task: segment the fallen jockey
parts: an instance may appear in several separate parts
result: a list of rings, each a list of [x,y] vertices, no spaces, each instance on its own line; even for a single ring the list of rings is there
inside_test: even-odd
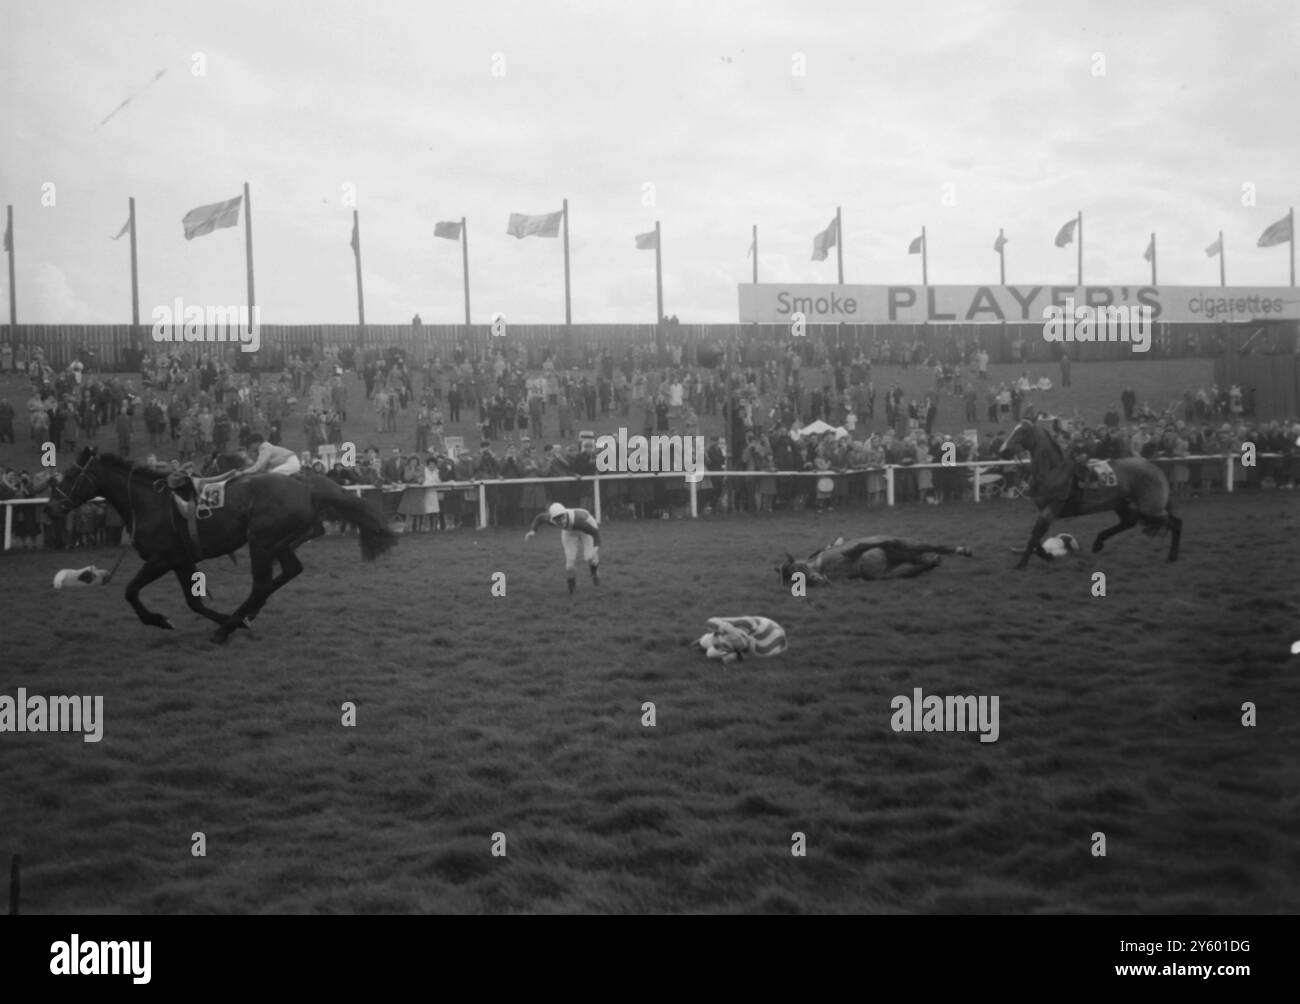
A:
[[[720,659],[725,665],[743,659],[746,653],[762,657],[767,657],[779,654],[789,648],[785,630],[776,622],[761,616],[743,616],[739,617],[713,618],[708,619],[709,630],[694,643],[704,650],[709,658]]]
[[[843,538],[814,553],[805,561],[796,561],[790,553],[777,569],[782,584],[790,582],[795,573],[804,573],[807,585],[827,585],[834,578],[875,580],[913,577],[937,567],[941,562],[943,554],[956,554],[969,557],[973,554],[969,548],[928,543],[906,538],[873,535],[845,542]]]
[[[1035,553],[1045,560],[1054,560],[1066,557],[1081,557],[1080,546],[1076,538],[1068,533],[1062,533],[1057,535],[1045,538],[1041,542]],[[1014,546],[1009,549],[1014,553],[1019,554],[1023,552],[1023,548]]]

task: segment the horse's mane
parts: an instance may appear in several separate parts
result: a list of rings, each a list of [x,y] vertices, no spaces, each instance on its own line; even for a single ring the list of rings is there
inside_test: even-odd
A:
[[[164,472],[158,470],[142,464],[138,464],[128,459],[112,453],[102,453],[96,455],[95,459],[100,463],[127,475],[138,473],[145,474],[152,478],[158,478],[164,476]]]
[[[1066,459],[1062,448],[1050,431],[1042,426],[1037,422],[1030,421],[1030,425],[1036,432],[1042,436],[1051,447],[1057,458],[1063,461]]]

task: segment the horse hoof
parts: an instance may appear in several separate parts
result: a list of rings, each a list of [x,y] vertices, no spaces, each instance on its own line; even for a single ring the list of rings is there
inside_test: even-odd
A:
[[[218,629],[210,634],[210,641],[215,644],[225,644],[228,642],[229,634],[222,629]]]
[[[1104,548],[1104,543],[1099,540],[1093,542],[1092,549],[1092,553],[1097,553],[1101,552]]]
[[[154,623],[155,626],[161,629],[170,630],[174,630],[174,626],[168,618],[164,616],[160,616]]]

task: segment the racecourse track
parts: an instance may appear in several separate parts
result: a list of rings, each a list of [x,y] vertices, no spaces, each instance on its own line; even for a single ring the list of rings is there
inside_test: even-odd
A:
[[[354,537],[327,537],[303,548],[307,570],[224,648],[208,643],[209,624],[188,612],[171,577],[145,590],[146,602],[176,622],[172,633],[140,626],[121,596],[136,556],[108,588],[51,589],[58,566],[113,562],[113,551],[18,553],[0,559],[2,693],[104,695],[104,737],[97,745],[70,734],[5,735],[0,767],[0,849],[23,853],[23,912],[1252,912],[1290,912],[1300,900],[1300,676],[1289,646],[1300,634],[1295,568],[1300,496],[1277,492],[1183,501],[1183,560],[1165,563],[1166,541],[1125,533],[1099,555],[1015,572],[1009,546],[1023,543],[1034,514],[1025,501],[606,525],[599,591],[582,574],[576,601],[565,595],[559,536],[548,529],[526,544],[521,529],[404,535],[392,556],[363,566]],[[772,569],[787,548],[801,556],[839,536],[887,532],[973,546],[975,552],[912,581],[840,584],[796,599]],[[918,686],[927,694],[1000,696],[1000,739],[982,744],[974,734],[892,732],[890,700]],[[786,626],[791,644],[785,655],[725,667],[688,646],[712,615],[766,614]],[[206,563],[215,607],[230,609],[249,587],[247,560]],[[1061,523],[1088,544],[1110,516]],[[492,573],[506,572],[506,597],[490,595]],[[1242,727],[1243,702],[1257,705],[1258,726]],[[356,727],[341,726],[342,704],[356,702]],[[1091,595],[1095,570],[1106,572],[1106,597]],[[794,832],[806,835],[806,857],[790,854]],[[655,702],[657,725],[643,727],[643,702]],[[490,854],[493,833],[506,834],[505,857]],[[190,853],[196,831],[206,834],[206,857]],[[1106,834],[1106,856],[1091,853],[1096,832]]]

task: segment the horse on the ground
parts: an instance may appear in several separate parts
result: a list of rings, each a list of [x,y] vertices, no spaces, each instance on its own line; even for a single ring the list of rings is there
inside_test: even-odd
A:
[[[886,536],[871,536],[845,542],[842,537],[834,543],[813,553],[804,561],[797,561],[787,552],[785,563],[776,567],[782,583],[789,583],[795,573],[803,573],[807,585],[828,585],[833,577],[872,580],[907,578],[916,576],[940,566],[943,554],[955,554],[970,557],[973,552],[967,547],[927,543],[911,539]]]
[[[1031,485],[1027,493],[1040,511],[1017,569],[1025,569],[1032,554],[1048,559],[1040,543],[1054,520],[1111,511],[1117,514],[1119,523],[1100,532],[1091,546],[1094,553],[1101,552],[1107,539],[1141,523],[1149,536],[1166,529],[1172,534],[1167,560],[1177,561],[1183,521],[1171,511],[1169,482],[1159,467],[1144,458],[1126,457],[1108,461],[1115,483],[1094,488],[1083,486],[1077,464],[1069,458],[1049,432],[1029,418],[1018,423],[1002,446],[1001,457],[1009,460],[1022,450],[1028,451],[1032,458]]]
[[[362,560],[372,561],[395,545],[396,539],[381,514],[328,479],[311,473],[290,476],[274,473],[235,476],[224,484],[224,503],[196,521],[197,546],[164,473],[111,454],[98,455],[93,447],[86,447],[50,494],[51,515],[68,513],[94,497],[103,497],[119,513],[137,551],[146,563],[126,587],[126,598],[143,624],[172,630],[170,619],[147,609],[138,596],[144,587],[172,570],[190,609],[218,624],[211,639],[224,643],[233,631],[247,626],[274,593],[304,570],[294,549],[324,533],[320,517],[327,512],[358,525]],[[254,584],[250,595],[232,614],[223,614],[207,606],[192,590],[193,576],[200,561],[232,553],[247,543]],[[277,561],[282,572],[272,576]]]

